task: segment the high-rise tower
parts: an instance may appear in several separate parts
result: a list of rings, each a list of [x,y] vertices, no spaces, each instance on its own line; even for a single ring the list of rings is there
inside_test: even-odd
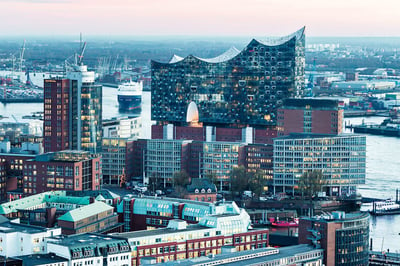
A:
[[[87,70],[87,66],[82,64],[83,48],[79,60],[75,60],[75,63],[68,65],[67,73],[65,78],[46,79],[44,82],[44,96],[45,100],[44,107],[44,135],[45,139],[44,144],[44,148],[45,152],[65,150],[65,149],[89,151],[93,153],[101,152],[102,130],[102,86],[95,83],[95,72]]]

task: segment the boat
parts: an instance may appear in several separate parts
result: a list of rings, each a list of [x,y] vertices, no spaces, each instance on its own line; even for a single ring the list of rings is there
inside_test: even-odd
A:
[[[400,214],[400,204],[396,203],[396,201],[389,199],[388,200],[382,201],[373,202],[371,206],[368,210],[368,212],[372,215],[376,215],[378,216],[383,215]]]
[[[275,221],[271,222],[271,225],[275,227],[297,227],[299,224],[299,222],[297,218],[293,219],[295,220],[287,221]]]
[[[143,83],[141,82],[136,82],[131,81],[120,84],[118,87],[118,95],[119,111],[126,112],[140,112],[141,110],[142,93],[143,89]]]

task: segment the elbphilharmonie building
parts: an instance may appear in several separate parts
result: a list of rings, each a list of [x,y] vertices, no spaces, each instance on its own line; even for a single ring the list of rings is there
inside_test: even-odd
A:
[[[166,63],[151,61],[152,79],[152,119],[162,123],[172,123],[176,125],[184,125],[194,117],[204,125],[214,125],[244,127],[275,126],[277,118],[277,109],[283,104],[283,100],[301,95],[304,85],[305,49],[305,40],[304,27],[287,37],[273,38],[263,41],[253,39],[241,52],[234,47],[214,58],[205,59],[191,55],[184,58],[174,55],[170,61]]]

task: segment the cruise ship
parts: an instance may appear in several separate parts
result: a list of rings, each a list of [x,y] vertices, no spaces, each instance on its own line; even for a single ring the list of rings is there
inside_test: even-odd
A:
[[[143,84],[142,82],[138,82],[128,81],[130,82],[123,83],[118,86],[118,95],[119,111],[124,112],[140,112],[141,110],[142,93],[143,89]]]

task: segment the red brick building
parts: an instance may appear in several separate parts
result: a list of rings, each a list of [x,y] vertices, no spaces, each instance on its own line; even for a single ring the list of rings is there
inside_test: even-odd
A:
[[[68,235],[85,233],[92,232],[104,233],[117,232],[121,232],[122,228],[122,224],[118,224],[118,215],[114,211],[113,207],[105,203],[97,201],[93,203],[70,211],[59,217],[58,218],[58,225],[62,230],[62,234]]]
[[[6,193],[8,193],[8,199],[12,200],[15,198],[19,198],[22,193],[23,183],[23,167],[26,161],[30,160],[35,158],[35,155],[23,154],[18,154],[4,153],[0,155],[0,165],[2,164],[4,168],[5,172],[4,178],[0,178],[0,196],[2,200],[6,200]]]
[[[315,99],[288,99],[284,102],[284,106],[278,109],[278,114],[277,121],[279,136],[288,135],[291,133],[304,133],[327,134],[336,135],[342,133],[343,121],[343,110],[339,104],[339,101],[335,100]]]
[[[46,79],[44,82],[44,129],[43,127],[44,135],[44,152],[54,152],[62,150],[70,149],[69,144],[70,133],[69,124],[70,88],[70,84],[69,79]]]
[[[23,191],[25,195],[29,195],[47,191],[60,190],[75,190],[79,191],[84,190],[99,190],[102,178],[101,165],[101,157],[88,152],[67,150],[53,153],[45,153],[25,162],[23,172],[24,176]]]
[[[187,185],[186,188],[187,193],[185,196],[185,198],[190,200],[210,202],[215,202],[217,199],[217,189],[215,185],[209,179],[205,178],[192,178],[191,180],[191,184]]]

